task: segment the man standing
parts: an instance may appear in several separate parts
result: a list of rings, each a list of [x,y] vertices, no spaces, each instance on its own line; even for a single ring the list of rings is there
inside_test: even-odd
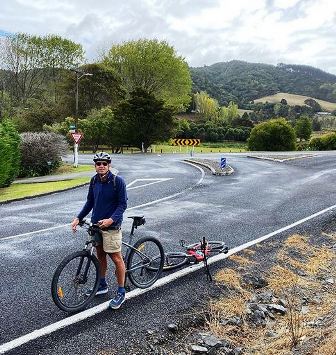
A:
[[[95,154],[93,159],[97,173],[91,180],[87,197],[87,201],[79,214],[72,222],[72,230],[75,232],[80,221],[92,210],[91,222],[100,226],[101,230],[101,235],[96,236],[97,245],[96,247],[98,259],[100,263],[100,284],[96,295],[105,294],[108,292],[108,286],[106,281],[107,261],[107,255],[110,256],[115,265],[118,288],[116,295],[110,302],[110,308],[114,309],[118,309],[125,300],[125,266],[121,252],[122,238],[121,226],[123,214],[127,207],[127,199],[126,186],[124,180],[120,177],[112,174],[110,170],[111,164],[111,158],[109,154],[102,152]]]

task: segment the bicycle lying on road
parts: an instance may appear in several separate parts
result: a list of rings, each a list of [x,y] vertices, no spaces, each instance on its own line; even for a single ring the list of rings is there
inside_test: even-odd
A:
[[[100,276],[100,264],[93,252],[96,244],[94,237],[96,233],[100,233],[100,229],[98,225],[92,224],[82,220],[79,225],[85,227],[90,237],[83,250],[75,252],[64,258],[57,268],[52,279],[51,291],[53,300],[60,309],[67,312],[77,312],[85,308],[94,297],[99,286]],[[142,216],[132,216],[133,221],[128,243],[121,241],[126,248],[124,259],[126,267],[126,275],[133,285],[140,288],[146,288],[151,286],[160,276],[163,269],[164,261],[164,253],[162,245],[159,240],[153,237],[143,237],[139,239],[132,245],[132,241],[135,229],[145,223],[145,218]]]
[[[185,245],[185,240],[180,240],[180,245],[185,248],[185,252],[171,252],[165,254],[164,259],[163,271],[170,271],[188,264],[194,264],[206,260],[206,258],[214,255],[220,253],[228,253],[229,248],[224,242],[220,241],[205,241],[188,245]]]

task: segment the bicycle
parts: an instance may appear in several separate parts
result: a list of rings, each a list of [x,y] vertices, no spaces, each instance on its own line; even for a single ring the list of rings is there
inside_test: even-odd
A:
[[[100,267],[98,259],[93,253],[96,243],[94,239],[95,234],[100,232],[99,226],[82,220],[79,225],[85,228],[91,238],[86,242],[83,250],[74,252],[63,259],[55,271],[52,281],[51,288],[51,292],[53,300],[60,309],[67,312],[77,312],[85,308],[94,297],[99,286],[100,278]],[[163,269],[164,259],[164,253],[162,245],[159,240],[153,237],[143,237],[139,239],[132,245],[134,233],[134,229],[146,223],[144,216],[130,216],[133,220],[128,242],[121,242],[127,248],[124,257],[126,268],[126,280],[129,279],[134,286],[141,288],[146,288],[155,283],[160,276]]]
[[[164,259],[163,271],[170,271],[178,268],[188,264],[195,264],[206,260],[206,258],[219,253],[228,253],[229,248],[224,242],[220,241],[208,241],[190,244],[191,245],[185,245],[185,240],[180,240],[180,245],[185,248],[186,252],[170,252],[165,254]]]

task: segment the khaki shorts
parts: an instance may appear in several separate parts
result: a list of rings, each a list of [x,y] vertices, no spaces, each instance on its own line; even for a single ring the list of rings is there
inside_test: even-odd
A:
[[[122,232],[119,228],[118,230],[115,230],[101,231],[103,240],[103,250],[107,253],[114,253],[119,252],[121,251],[122,241]]]

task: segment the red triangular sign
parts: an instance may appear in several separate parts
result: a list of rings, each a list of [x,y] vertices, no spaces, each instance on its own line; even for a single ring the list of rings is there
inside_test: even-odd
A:
[[[71,135],[73,139],[76,144],[80,144],[79,143],[81,140],[83,136],[81,133],[71,133]]]

